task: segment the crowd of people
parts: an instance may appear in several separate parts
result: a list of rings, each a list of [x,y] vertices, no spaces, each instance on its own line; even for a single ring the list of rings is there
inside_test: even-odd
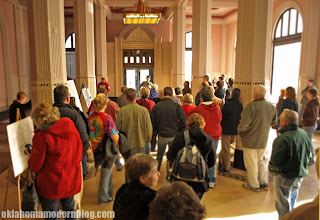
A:
[[[276,107],[265,99],[266,89],[261,84],[253,88],[253,101],[243,108],[241,101],[241,91],[233,86],[234,80],[223,75],[211,83],[207,75],[203,77],[202,88],[196,95],[194,106],[189,81],[184,82],[184,89],[167,87],[158,91],[157,85],[150,82],[150,75],[140,86],[140,98],[138,99],[136,90],[123,86],[121,90],[122,94],[115,103],[108,99],[110,88],[108,82],[99,83],[98,93],[92,102],[88,112],[88,118],[80,114],[79,110],[70,105],[71,98],[67,86],[59,85],[54,90],[54,105],[42,103],[34,108],[31,115],[36,128],[32,149],[29,160],[30,169],[37,174],[37,189],[44,210],[58,211],[58,199],[66,211],[81,209],[82,180],[94,177],[89,168],[89,152],[93,152],[96,170],[101,164],[98,203],[114,203],[115,219],[203,219],[206,214],[205,207],[200,203],[207,190],[216,186],[216,164],[220,172],[231,172],[231,146],[240,135],[243,148],[243,159],[248,175],[248,182],[243,184],[244,189],[256,192],[269,189],[268,170],[275,177],[275,205],[281,219],[294,208],[300,185],[304,176],[308,175],[308,165],[314,163],[314,149],[312,145],[312,136],[317,127],[317,120],[319,113],[319,102],[313,80],[309,80],[306,89],[302,91],[301,109],[299,115],[296,95],[294,87],[286,88]],[[175,168],[182,162],[176,159],[183,157],[186,163],[192,164],[194,152],[198,152],[194,170],[200,172],[197,166],[201,163],[205,173],[204,178],[184,179],[182,171],[177,176]],[[113,164],[121,171],[120,154],[125,158],[125,182],[113,198],[112,168]],[[273,144],[272,155],[267,167],[265,154],[270,127],[277,129],[278,135]],[[166,184],[157,192],[151,189],[159,183],[160,170],[167,147],[166,179],[172,184]],[[157,158],[153,159],[150,154],[157,142]],[[220,138],[222,148],[217,160],[217,149]]]

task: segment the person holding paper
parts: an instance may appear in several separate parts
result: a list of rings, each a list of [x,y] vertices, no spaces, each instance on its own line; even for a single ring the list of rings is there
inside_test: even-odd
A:
[[[33,139],[31,154],[27,150],[25,151],[29,157],[28,163],[31,171],[37,174],[36,188],[41,202],[43,211],[59,211],[59,207],[58,200],[60,200],[63,211],[75,211],[75,206],[74,195],[80,192],[82,180],[81,171],[81,167],[82,149],[78,146],[82,144],[78,131],[73,123],[68,117],[60,118],[59,109],[47,103],[40,103],[32,112],[31,116],[33,121],[37,128]],[[67,218],[71,220],[76,218]]]

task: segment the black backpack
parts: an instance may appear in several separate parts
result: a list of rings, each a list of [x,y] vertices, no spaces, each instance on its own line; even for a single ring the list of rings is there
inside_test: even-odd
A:
[[[185,129],[184,133],[185,145],[178,153],[173,163],[172,176],[176,179],[184,181],[197,182],[203,182],[205,181],[205,177],[207,174],[206,169],[207,171],[207,166],[205,161],[199,149],[196,145],[191,145],[189,133],[189,131]]]

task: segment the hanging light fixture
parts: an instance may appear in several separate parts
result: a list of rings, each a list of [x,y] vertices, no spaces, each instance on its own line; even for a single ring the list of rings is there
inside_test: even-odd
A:
[[[150,7],[147,7],[145,1],[146,0],[139,0],[138,3],[135,4],[133,8],[133,12],[129,13],[125,13],[123,14],[123,18],[124,24],[157,24],[159,21],[161,17],[161,13],[151,13],[151,11]]]

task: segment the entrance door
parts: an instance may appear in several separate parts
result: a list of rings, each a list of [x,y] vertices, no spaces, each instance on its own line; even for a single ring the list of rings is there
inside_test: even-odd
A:
[[[139,85],[144,81],[146,81],[146,78],[149,74],[151,77],[151,81],[153,81],[153,69],[144,69],[136,68],[134,69],[124,69],[124,85],[128,87],[128,88],[132,88],[136,90],[138,93],[139,89]]]

